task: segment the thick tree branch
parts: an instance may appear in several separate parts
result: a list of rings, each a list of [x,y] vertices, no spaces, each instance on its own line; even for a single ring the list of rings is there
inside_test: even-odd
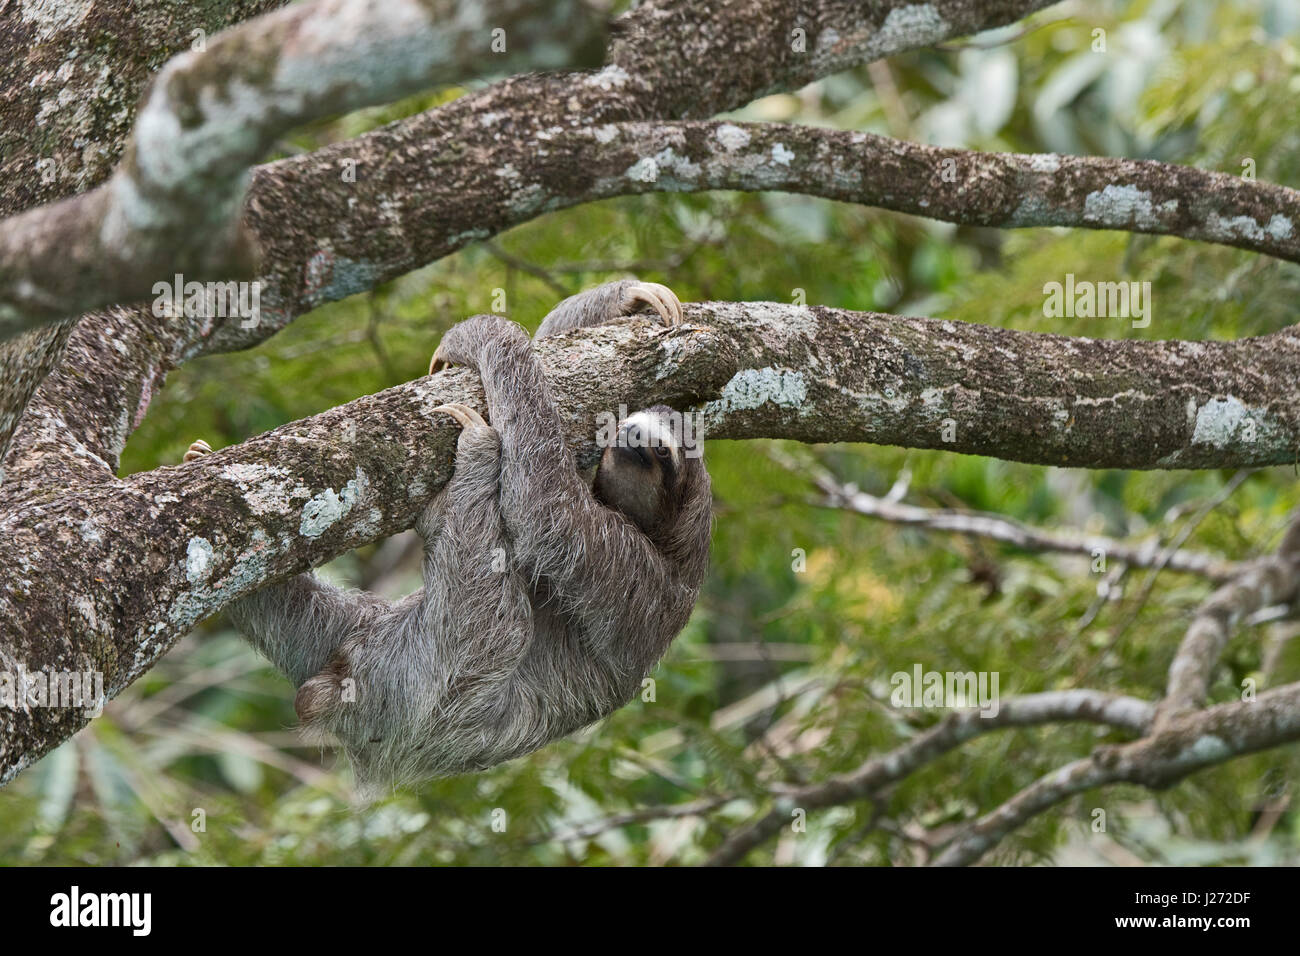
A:
[[[627,15],[611,60],[638,82],[648,86],[639,118],[703,117],[735,109],[767,93],[797,89],[816,79],[885,57],[1013,23],[1060,0],[934,0],[924,3],[902,0],[745,0],[728,3],[688,4],[650,1]]]
[[[677,123],[620,126],[592,169],[595,178],[617,172],[624,179],[643,182],[645,190],[692,191],[702,189],[775,190],[811,194],[962,224],[1007,228],[1058,226],[1151,233],[1225,244],[1300,263],[1300,193],[1285,187],[1163,162],[1050,154],[985,153],[927,146],[870,134],[777,124]]]
[[[583,2],[539,3],[534,0],[494,0],[473,5],[444,0],[317,0],[268,14],[216,37],[205,51],[184,53],[163,68],[142,106],[124,160],[106,186],[14,217],[0,233],[0,338],[103,305],[146,298],[156,281],[179,272],[191,278],[227,278],[250,273],[255,252],[238,233],[249,169],[284,131],[317,119],[388,101],[430,86],[484,74],[599,62],[603,49],[603,22]],[[493,43],[503,40],[506,53],[494,56]]]
[[[7,215],[89,189],[108,177],[123,150],[140,96],[151,75],[172,56],[234,24],[285,5],[288,0],[227,0],[183,5],[166,0],[99,0],[64,2],[9,4],[0,27],[0,62],[5,63],[5,82],[0,85],[0,213]]]
[[[11,5],[0,30],[0,62],[6,63],[6,82],[0,85],[0,214],[7,215],[93,187],[109,175],[125,144],[136,104],[149,75],[171,56],[228,25],[284,5],[285,0],[235,0],[197,4],[177,4],[167,0],[95,0],[85,3]],[[71,321],[46,326],[0,344],[0,461],[30,395],[54,366],[72,329]]]
[[[607,327],[541,341],[537,345],[580,463],[592,462],[597,413],[661,402],[699,409],[711,438],[782,437],[811,441],[866,441],[980,453],[1021,460],[1109,467],[1221,467],[1289,460],[1300,433],[1291,393],[1300,352],[1294,331],[1225,343],[1076,340],[951,322],[765,303],[688,304],[688,325],[670,329],[640,324]],[[0,489],[0,534],[10,543],[0,559],[0,645],[9,665],[104,671],[110,694],[119,691],[197,622],[271,579],[298,571],[408,527],[451,467],[456,427],[430,409],[447,400],[482,405],[475,376],[457,369],[368,396],[186,465],[115,479],[110,452],[130,432],[127,424],[84,441],[74,456],[78,470],[61,474],[49,463],[46,482],[17,481]],[[76,712],[7,713],[0,774],[11,774],[81,725]],[[112,353],[78,353],[82,379],[102,385],[108,401],[121,401],[117,348]],[[1243,439],[1236,408],[1260,416],[1254,442]],[[957,423],[953,442],[944,442],[947,418]],[[51,434],[63,426],[51,418],[43,427]],[[58,579],[62,591],[34,584]]]
[[[247,219],[269,266],[262,273],[266,319],[250,330],[231,322],[216,330],[208,350],[244,347],[271,335],[305,310],[372,286],[547,211],[627,194],[716,190],[785,191],[890,209],[961,224],[1012,228],[1058,226],[1143,232],[1220,243],[1300,262],[1300,193],[1284,187],[1166,163],[1105,158],[983,153],[918,145],[863,133],[784,125],[723,122],[610,123],[596,110],[578,119],[560,112],[529,130],[513,123],[508,139],[488,124],[476,130],[438,128],[415,139],[399,126],[256,170]],[[446,169],[437,191],[401,186],[414,181],[420,164],[434,162],[450,148],[452,135],[459,149],[457,166]],[[499,89],[505,100],[479,104],[489,117],[517,113],[513,90]],[[303,209],[314,209],[304,234],[281,235],[280,225]],[[339,189],[338,172],[348,162],[361,171],[353,189]],[[510,170],[507,183],[495,173]],[[409,121],[414,131],[427,120]]]

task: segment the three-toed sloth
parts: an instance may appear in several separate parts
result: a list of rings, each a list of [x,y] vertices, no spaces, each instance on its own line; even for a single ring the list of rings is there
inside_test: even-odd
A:
[[[346,748],[360,783],[368,790],[437,776],[484,769],[529,752],[606,716],[629,701],[689,618],[708,565],[711,512],[710,480],[698,449],[687,448],[673,412],[663,405],[644,409],[619,422],[617,439],[605,448],[590,486],[583,478],[563,438],[555,403],[526,331],[499,316],[478,315],[448,330],[434,356],[431,371],[450,362],[478,370],[486,393],[488,422],[463,404],[440,407],[461,423],[453,477],[424,510],[414,527],[424,541],[423,589],[393,604],[369,593],[339,590],[306,573],[262,589],[229,608],[235,624],[298,688],[294,706],[305,730],[332,733]],[[544,319],[537,336],[619,320],[649,305],[670,325],[682,321],[678,298],[664,286],[626,279],[565,299]]]

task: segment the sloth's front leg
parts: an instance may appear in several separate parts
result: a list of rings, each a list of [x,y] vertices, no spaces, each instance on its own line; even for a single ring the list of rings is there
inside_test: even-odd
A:
[[[438,535],[429,535],[425,517],[415,525],[425,544],[423,571],[424,588],[420,617],[433,631],[429,638],[439,647],[432,665],[445,686],[469,686],[483,680],[497,686],[517,668],[533,637],[532,612],[528,591],[512,560],[500,506],[501,436],[477,411],[461,403],[450,403],[434,409],[455,419],[461,426],[454,471],[443,491],[426,510],[426,516],[437,512]]]
[[[566,298],[556,305],[543,321],[536,334],[537,339],[574,329],[593,327],[632,318],[648,306],[668,326],[680,325],[684,320],[681,302],[673,291],[662,284],[629,279],[609,283]]]

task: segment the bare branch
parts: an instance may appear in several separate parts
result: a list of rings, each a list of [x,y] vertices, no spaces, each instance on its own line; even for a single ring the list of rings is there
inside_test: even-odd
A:
[[[1088,690],[1068,690],[1020,696],[1001,701],[996,715],[984,716],[976,709],[952,712],[932,728],[894,750],[870,760],[851,773],[833,777],[820,783],[790,789],[778,796],[776,805],[767,815],[732,834],[709,858],[709,865],[728,865],[738,862],[789,823],[792,808],[811,810],[867,799],[980,734],[1006,728],[1079,721],[1115,726],[1141,734],[1153,719],[1154,707],[1140,700]]]
[[[772,449],[769,455],[793,473],[807,475],[826,496],[823,506],[844,510],[894,523],[932,530],[989,538],[1029,552],[1054,552],[1092,556],[1100,551],[1107,559],[1138,567],[1164,566],[1174,570],[1201,575],[1215,581],[1228,581],[1241,573],[1241,565],[1212,555],[1179,549],[1168,552],[1155,538],[1137,546],[1108,536],[1089,534],[1075,530],[1048,531],[994,513],[930,508],[904,504],[889,497],[878,497],[838,482],[830,472],[816,463],[795,459],[777,449]]]
[[[1078,760],[1039,779],[994,811],[980,818],[951,841],[933,864],[947,866],[972,864],[1004,837],[1036,815],[1075,794],[1107,783],[1128,782],[1155,789],[1166,787],[1199,770],[1251,753],[1300,740],[1300,682],[1265,692],[1254,700],[1222,704],[1173,718],[1164,728],[1132,743],[1099,748],[1091,757]]]
[[[1300,591],[1300,521],[1292,524],[1276,554],[1255,563],[1236,578],[1214,592],[1199,609],[1169,668],[1167,693],[1160,706],[1157,724],[1162,727],[1176,716],[1201,705],[1207,696],[1212,672],[1224,647],[1241,621],[1260,609],[1279,603],[1290,603]]]

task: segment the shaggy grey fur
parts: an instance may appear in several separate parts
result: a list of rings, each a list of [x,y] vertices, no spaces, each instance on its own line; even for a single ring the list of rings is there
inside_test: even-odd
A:
[[[606,716],[629,701],[690,616],[708,563],[712,492],[702,457],[685,456],[667,427],[671,410],[658,405],[620,423],[620,446],[605,449],[592,489],[584,482],[563,439],[550,390],[523,328],[498,316],[479,315],[460,323],[446,334],[434,359],[474,367],[483,378],[491,426],[479,425],[464,408],[454,475],[415,524],[424,542],[423,589],[392,605],[372,594],[339,591],[308,573],[267,587],[231,606],[231,618],[255,646],[299,687],[295,707],[306,731],[329,731],[343,742],[362,786],[372,794],[391,784],[486,768],[521,755]],[[680,306],[667,288],[629,279],[563,300],[541,325],[538,336],[617,320],[650,303],[669,321],[680,321]]]

